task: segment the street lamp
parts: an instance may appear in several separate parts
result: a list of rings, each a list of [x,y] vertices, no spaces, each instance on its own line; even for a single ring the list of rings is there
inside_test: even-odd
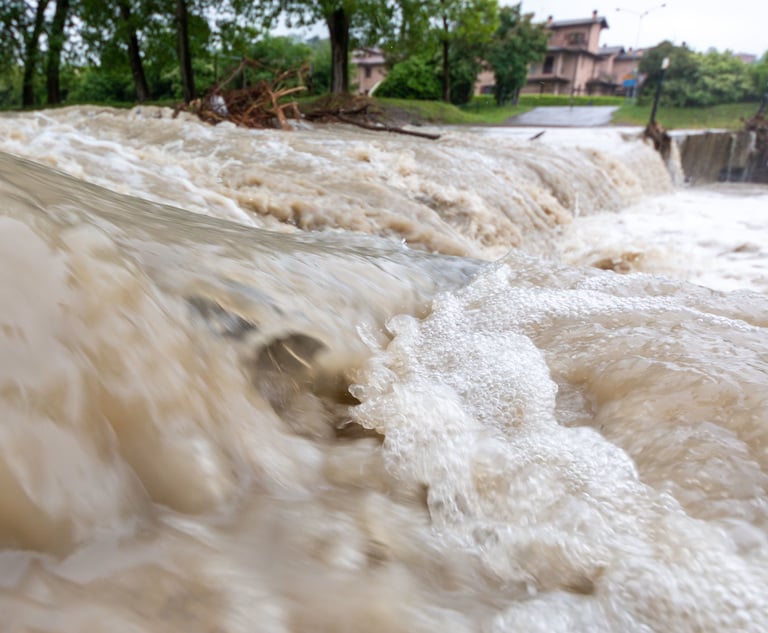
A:
[[[639,43],[642,24],[642,20],[650,13],[658,9],[666,7],[666,3],[662,3],[662,4],[652,7],[641,12],[626,8],[617,7],[615,11],[620,12],[629,13],[638,17],[638,25],[634,49],[633,52],[636,63],[633,70],[634,78],[634,83],[632,93],[632,98],[636,100],[639,80],[639,61],[637,61],[639,57],[638,52]]]
[[[656,115],[658,104],[660,98],[665,72],[668,69],[670,60],[669,57],[665,57],[662,62],[661,67],[661,71],[654,99],[650,120],[650,124],[653,125],[656,123]]]

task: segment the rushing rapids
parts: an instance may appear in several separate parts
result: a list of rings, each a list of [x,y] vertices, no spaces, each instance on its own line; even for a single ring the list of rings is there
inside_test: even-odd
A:
[[[0,610],[5,631],[391,632],[764,631],[768,628],[768,266],[765,188],[679,189],[656,154],[627,132],[552,131],[535,142],[522,130],[446,130],[438,142],[317,126],[286,133],[212,127],[157,109],[77,108],[0,117]]]

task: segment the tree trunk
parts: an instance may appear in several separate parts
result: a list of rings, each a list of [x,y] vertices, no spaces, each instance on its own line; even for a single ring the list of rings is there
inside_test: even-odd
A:
[[[49,105],[59,104],[62,100],[60,86],[60,74],[61,54],[63,47],[65,37],[64,30],[70,6],[70,0],[57,0],[56,7],[48,39],[49,43],[46,72],[47,78],[47,101]]]
[[[347,14],[341,6],[332,12],[327,18],[332,54],[331,89],[332,94],[349,93],[349,74],[348,70],[349,46],[349,30],[350,22]]]
[[[450,103],[450,73],[449,50],[449,26],[447,16],[443,14],[443,30],[442,53],[442,64],[443,68],[442,79],[442,84],[443,102]]]
[[[44,25],[44,14],[48,4],[49,0],[38,0],[35,13],[35,18],[32,30],[25,43],[24,60],[24,67],[22,83],[22,107],[30,107],[34,105],[34,84],[33,82],[36,69],[39,52],[39,41]]]
[[[176,0],[177,43],[182,83],[182,88],[184,101],[188,103],[195,98],[195,94],[194,77],[191,62],[191,56],[189,42],[189,24],[187,6],[186,0]]]
[[[138,38],[135,27],[133,23],[129,0],[119,0],[119,7],[121,19],[124,23],[125,31],[127,40],[130,66],[137,98],[138,102],[145,102],[149,97],[149,91],[139,47]]]

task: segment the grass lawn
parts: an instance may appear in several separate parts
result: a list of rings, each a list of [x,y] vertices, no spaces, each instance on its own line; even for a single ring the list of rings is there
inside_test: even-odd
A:
[[[377,98],[376,102],[380,104],[386,109],[394,109],[406,112],[416,119],[427,123],[457,125],[490,125],[503,123],[507,119],[530,109],[530,107],[516,106],[506,106],[500,107],[477,102],[460,107],[442,102],[383,98]]]
[[[518,105],[498,107],[489,96],[476,98],[468,104],[460,107],[440,102],[393,99],[377,99],[384,109],[393,108],[407,113],[415,119],[428,123],[456,125],[498,125],[512,117],[530,110],[535,107],[568,106],[573,102],[569,96],[542,95],[522,95]],[[667,129],[741,129],[744,120],[754,115],[758,107],[756,103],[736,103],[700,108],[659,108],[656,119]],[[618,107],[612,119],[612,124],[645,126],[650,118],[651,105],[631,105],[620,97],[576,97],[573,101],[574,106],[594,106],[614,105]]]
[[[659,107],[655,118],[665,129],[726,129],[730,130],[739,129],[744,125],[742,119],[749,118],[755,114],[758,108],[757,103],[736,103],[708,107],[696,108],[669,108]],[[613,117],[612,122],[618,125],[632,125],[645,126],[650,118],[651,106],[625,104],[620,107]]]

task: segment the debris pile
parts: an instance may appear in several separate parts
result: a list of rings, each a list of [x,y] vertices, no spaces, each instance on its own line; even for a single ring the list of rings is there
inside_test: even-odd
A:
[[[267,128],[294,129],[289,120],[304,120],[321,123],[344,123],[370,130],[392,132],[436,140],[439,135],[406,129],[387,122],[387,113],[369,97],[348,95],[327,95],[304,107],[303,113],[295,100],[285,98],[305,90],[301,80],[307,71],[305,67],[283,72],[273,72],[274,80],[270,81],[261,80],[253,85],[239,88],[224,89],[238,77],[243,77],[247,68],[264,69],[258,61],[244,58],[227,79],[212,86],[205,97],[176,107],[174,116],[183,111],[197,115],[201,120],[214,125],[226,120],[242,127],[263,129]]]
[[[285,101],[285,97],[306,90],[302,85],[290,85],[300,79],[303,69],[293,70],[276,73],[273,81],[260,80],[253,85],[240,88],[226,89],[224,88],[249,68],[261,69],[262,65],[257,61],[244,58],[233,72],[224,81],[214,84],[204,97],[176,107],[175,116],[180,111],[186,111],[197,115],[201,120],[215,125],[223,121],[232,122],[239,126],[262,129],[271,128],[292,129],[288,119],[300,120],[301,116],[297,103],[293,100]]]

